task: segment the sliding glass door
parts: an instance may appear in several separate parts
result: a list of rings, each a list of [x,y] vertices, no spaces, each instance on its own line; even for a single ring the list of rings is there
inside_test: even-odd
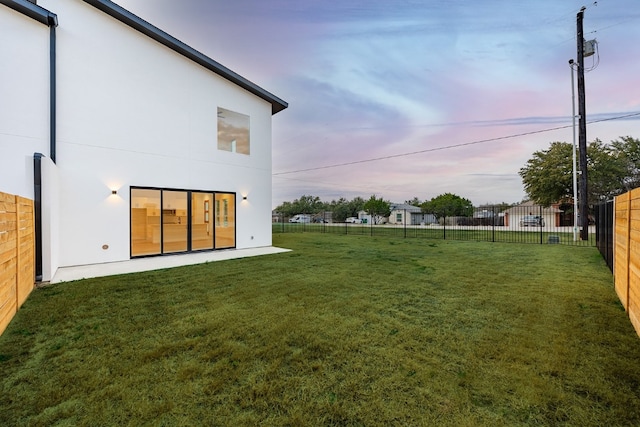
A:
[[[235,194],[229,193],[216,193],[215,198],[215,248],[224,248],[235,247]]]
[[[191,199],[191,246],[192,250],[199,250],[214,249],[213,235],[214,237],[213,220],[214,193],[192,192]]]
[[[161,213],[161,191],[150,189],[131,189],[131,257],[140,256],[155,255],[161,253],[161,229],[160,225]]]
[[[236,193],[221,193],[201,191],[143,188],[131,187],[130,234],[131,257],[135,257],[227,248],[234,248],[236,243],[235,205],[236,201]]]
[[[162,220],[163,236],[162,234],[163,248],[163,253],[167,253],[184,252],[188,250],[187,243],[188,222],[187,219],[187,191],[170,191],[164,190],[162,193],[163,197]]]

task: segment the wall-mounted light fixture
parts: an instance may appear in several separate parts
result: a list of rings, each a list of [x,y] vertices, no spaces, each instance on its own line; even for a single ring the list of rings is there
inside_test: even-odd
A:
[[[117,195],[117,190],[113,189],[112,191],[111,189],[111,194],[113,195]]]
[[[245,194],[242,198],[243,200],[247,200],[247,196]]]

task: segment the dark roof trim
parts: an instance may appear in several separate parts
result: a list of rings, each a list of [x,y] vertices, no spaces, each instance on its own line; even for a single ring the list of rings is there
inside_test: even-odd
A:
[[[278,113],[288,107],[288,103],[265,90],[210,58],[163,31],[113,2],[109,0],[84,0],[84,1],[134,29],[144,34],[180,54],[228,80],[248,91],[272,104],[272,114]]]
[[[48,26],[58,26],[58,22],[57,15],[27,0],[0,0],[0,3],[41,23]]]

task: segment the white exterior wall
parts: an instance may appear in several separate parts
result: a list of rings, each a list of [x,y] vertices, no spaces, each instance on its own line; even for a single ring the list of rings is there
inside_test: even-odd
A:
[[[403,210],[392,210],[389,217],[389,222],[392,224],[408,224],[411,223],[407,221],[407,214],[410,215],[410,213]],[[401,215],[401,220],[397,222],[397,214],[400,213]]]
[[[0,36],[0,125],[0,191],[25,197],[34,200],[34,190],[33,153],[38,152],[48,156],[49,148],[49,27],[0,4],[0,27],[3,33],[15,35],[11,37]]]
[[[540,209],[536,206],[535,208],[527,210],[518,211],[509,214],[509,228],[520,228],[519,224],[521,220],[531,212],[531,215],[539,216],[542,216],[544,223],[544,227],[557,227],[556,218],[556,213],[543,212],[542,215],[540,215]],[[521,208],[516,207],[517,209]]]
[[[179,189],[236,192],[236,248],[271,246],[271,104],[263,100],[81,1],[40,0],[38,4],[58,14],[57,40],[58,114],[57,137],[57,161],[60,193],[59,240],[59,267],[126,260],[130,257],[129,186],[144,186]],[[250,116],[251,155],[245,155],[217,150],[217,106]],[[118,189],[118,196],[111,196],[111,189]]]
[[[60,193],[58,175],[58,168],[49,158],[43,157],[41,160],[41,176],[42,182],[41,197],[42,215],[42,245],[43,249],[42,258],[42,282],[50,281],[53,277],[59,265],[59,255],[60,233],[59,227],[60,209]]]

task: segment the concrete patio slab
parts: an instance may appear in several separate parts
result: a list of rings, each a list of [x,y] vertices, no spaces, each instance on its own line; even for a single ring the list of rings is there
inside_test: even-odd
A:
[[[266,247],[243,249],[234,249],[206,252],[139,258],[125,261],[99,264],[76,266],[59,268],[50,283],[56,283],[82,279],[146,271],[219,261],[288,252],[291,250],[270,246]]]

